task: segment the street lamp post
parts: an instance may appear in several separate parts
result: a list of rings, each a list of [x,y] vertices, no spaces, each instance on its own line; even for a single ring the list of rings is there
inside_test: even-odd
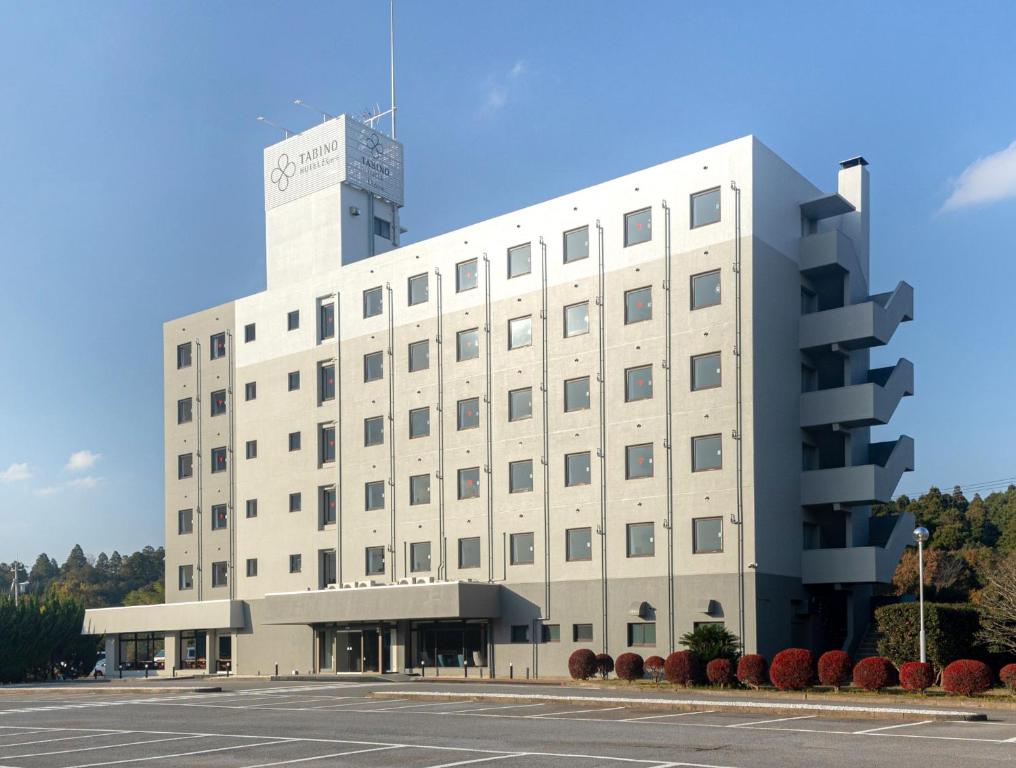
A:
[[[923,563],[923,545],[929,539],[930,534],[927,528],[922,526],[916,528],[913,533],[914,538],[918,545],[919,567],[919,612],[920,628],[919,637],[920,659],[922,663],[926,663],[926,639],[924,615]]]

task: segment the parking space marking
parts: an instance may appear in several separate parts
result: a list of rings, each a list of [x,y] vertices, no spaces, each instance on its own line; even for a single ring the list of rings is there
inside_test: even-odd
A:
[[[249,766],[245,766],[245,768],[271,768],[275,766],[287,765],[359,754],[405,748],[404,745],[392,744],[394,745],[381,746],[315,756],[265,763]]]
[[[790,721],[808,719],[814,719],[816,715],[808,715],[804,716],[799,716],[779,718],[769,719],[758,721],[754,721],[743,723],[730,724],[723,727],[733,728],[753,726],[759,726],[771,723]]]
[[[664,714],[652,715],[636,717],[619,720],[619,722],[634,722],[644,720],[658,719],[662,718],[679,717],[706,714],[717,712],[717,710],[702,710],[698,711],[679,712]]]
[[[425,768],[452,768],[456,766],[460,766],[485,762],[489,762],[526,756],[530,753],[519,752],[517,753],[509,753],[498,755],[487,756],[485,757],[427,766]]]
[[[181,753],[164,755],[157,755],[103,762],[69,766],[65,768],[97,768],[104,766],[169,759],[243,749],[247,749],[264,746],[268,746],[286,743],[293,740],[279,738],[273,741],[264,741],[259,743],[235,745]]]
[[[535,719],[552,719],[569,715],[621,710],[627,708],[623,706],[612,707],[574,710],[570,710],[562,712],[543,713],[534,715],[525,715],[524,717]]]
[[[395,707],[388,707],[373,709],[368,711],[388,712],[389,711],[402,710],[414,708],[418,708],[438,706],[447,706],[448,702],[446,701],[441,701],[439,702],[429,702],[421,703],[405,704]]]
[[[917,726],[935,722],[928,720],[924,721],[901,723],[885,726],[861,730],[851,732],[853,735],[868,734],[891,730],[904,727]]]
[[[44,743],[50,743],[78,739],[98,738],[106,736],[119,735],[115,733],[97,733],[95,734],[90,734],[53,738],[49,738],[32,741],[26,741],[11,743],[0,743],[0,750],[6,749],[11,747],[22,746]],[[38,736],[44,735],[36,732],[30,735]]]
[[[473,708],[469,708],[462,710],[451,710],[447,712],[443,711],[437,714],[452,714],[469,713],[482,712],[492,710],[498,710],[518,708],[527,708],[547,706],[546,704],[540,703],[535,703],[531,704],[502,705],[487,707]],[[442,702],[447,704],[450,702]]]
[[[21,758],[27,758],[100,750],[112,750],[120,748],[172,741],[199,738],[205,738],[202,736],[186,735],[139,741],[79,748],[75,748],[52,751],[25,754],[9,755],[2,756],[4,760],[11,760]]]

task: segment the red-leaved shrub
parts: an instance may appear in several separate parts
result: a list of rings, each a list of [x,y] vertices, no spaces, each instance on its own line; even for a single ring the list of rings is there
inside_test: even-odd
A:
[[[846,684],[850,681],[853,664],[849,654],[841,650],[831,650],[821,655],[817,664],[818,679],[822,685],[830,686],[837,689]]]
[[[600,675],[602,679],[606,679],[614,669],[614,660],[608,653],[601,653],[596,655],[595,660],[597,673]]]
[[[724,658],[717,658],[709,662],[706,667],[706,672],[707,678],[711,684],[726,687],[732,685],[735,681],[733,664],[730,659]]]
[[[992,684],[992,675],[988,666],[981,661],[964,659],[951,662],[944,670],[942,677],[942,686],[947,692],[970,696],[988,690]]]
[[[644,670],[654,682],[659,683],[664,674],[665,660],[658,655],[654,655],[647,658],[644,663]]]
[[[736,676],[739,682],[746,686],[757,689],[766,682],[767,662],[763,656],[755,654],[749,654],[741,657],[738,663]]]
[[[617,677],[630,682],[634,680],[642,679],[644,674],[644,662],[642,656],[636,653],[626,652],[618,656],[614,665],[614,669]]]
[[[700,669],[698,660],[694,653],[688,650],[673,652],[666,658],[664,668],[665,677],[669,682],[687,686],[696,682],[700,676]]]
[[[879,691],[896,683],[896,671],[890,660],[883,657],[868,657],[860,661],[853,669],[853,681],[855,685],[870,691]]]
[[[781,651],[774,656],[769,672],[771,681],[779,690],[801,690],[810,685],[814,677],[814,664],[812,655],[809,650],[800,648],[792,648]]]
[[[1016,664],[1008,664],[1003,666],[999,673],[999,678],[1003,685],[1012,693],[1016,693]]]
[[[583,680],[593,676],[596,672],[596,656],[592,650],[583,648],[575,651],[570,655],[568,663],[569,673],[572,679]]]
[[[934,684],[935,678],[935,671],[933,665],[927,662],[906,662],[901,667],[899,671],[900,684],[903,689],[923,692]]]

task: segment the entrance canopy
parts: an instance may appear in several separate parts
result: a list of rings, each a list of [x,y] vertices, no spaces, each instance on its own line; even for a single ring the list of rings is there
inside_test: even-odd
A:
[[[86,610],[81,634],[92,635],[102,635],[145,632],[170,632],[195,629],[208,630],[242,628],[244,624],[243,601],[226,599],[208,601],[93,609]]]

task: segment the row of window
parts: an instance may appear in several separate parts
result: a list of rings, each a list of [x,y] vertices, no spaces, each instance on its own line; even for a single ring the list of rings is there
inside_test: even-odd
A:
[[[627,647],[656,647],[656,622],[633,622],[627,624]],[[593,639],[593,623],[574,623],[572,627],[572,642],[579,643],[591,643]],[[510,642],[518,644],[531,642],[530,633],[530,625],[510,625]],[[550,643],[561,642],[560,624],[542,624],[540,641],[544,643]]]

